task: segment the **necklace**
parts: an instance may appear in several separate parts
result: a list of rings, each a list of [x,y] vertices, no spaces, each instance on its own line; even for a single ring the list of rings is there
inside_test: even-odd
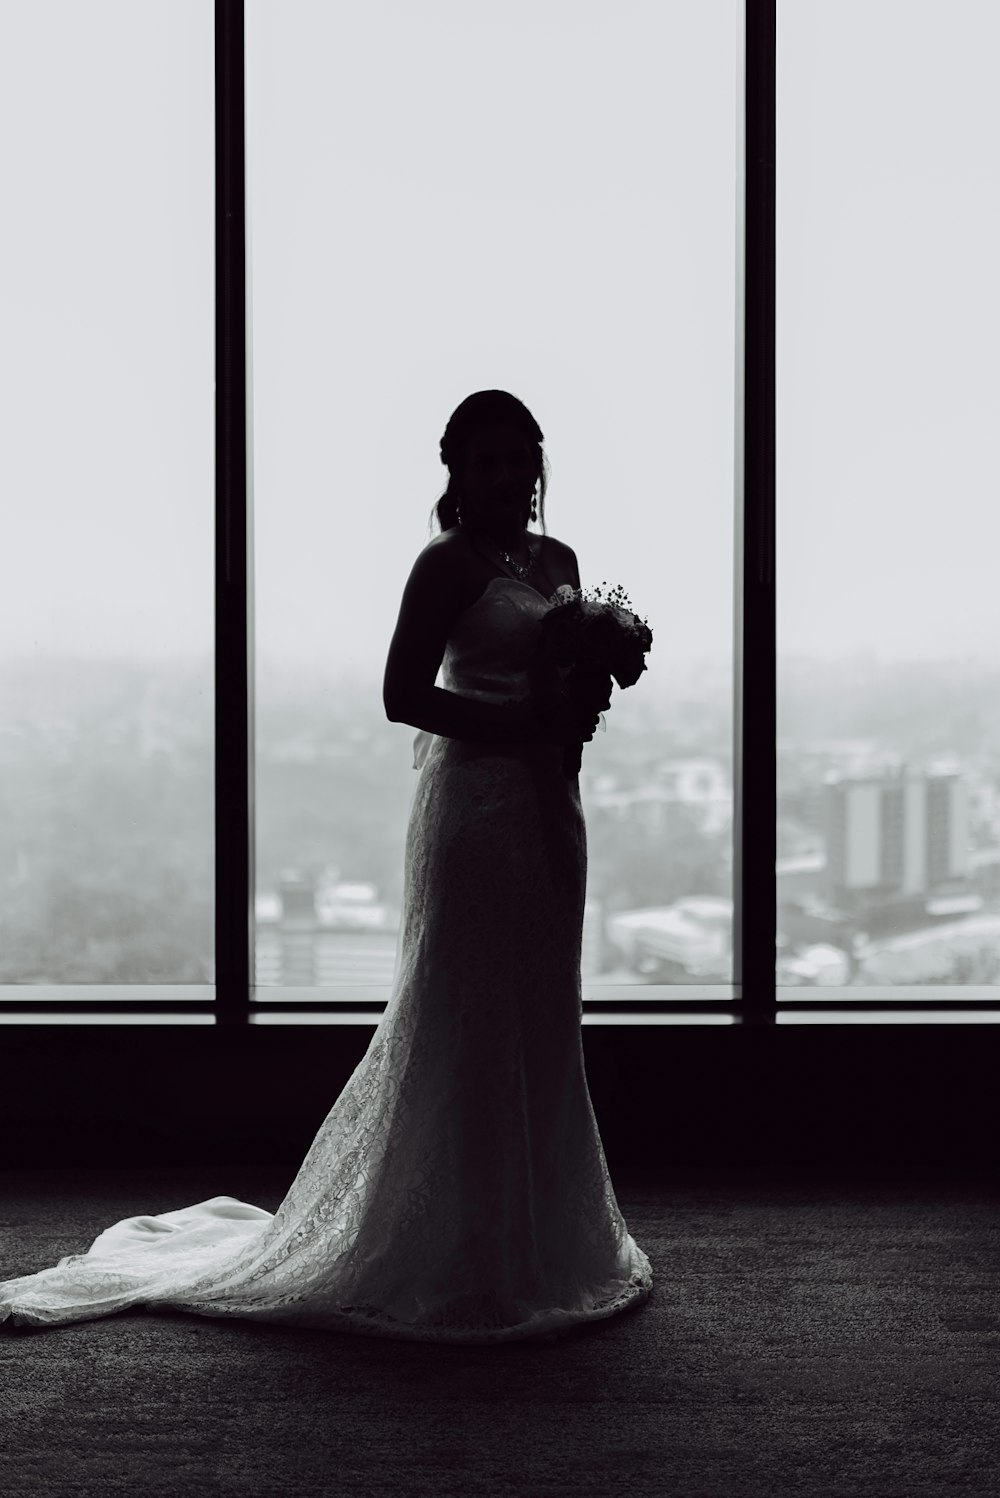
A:
[[[530,547],[530,543],[527,543],[528,561],[525,565],[520,564],[514,560],[506,550],[500,547],[497,548],[507,563],[514,571],[518,579],[524,582],[533,570],[535,559]]]
[[[485,537],[504,559],[506,563],[514,572],[518,580],[526,581],[534,569],[536,560],[525,531],[525,536],[528,555],[528,560],[526,564],[520,564],[512,557],[508,551],[491,538]],[[462,523],[459,515],[459,523]]]

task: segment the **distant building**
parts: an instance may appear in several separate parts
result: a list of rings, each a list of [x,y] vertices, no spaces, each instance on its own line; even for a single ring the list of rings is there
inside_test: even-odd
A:
[[[951,888],[957,894],[972,874],[967,789],[959,769],[915,768],[904,763],[866,772],[829,772],[825,779],[826,900],[849,913],[883,902],[906,901],[923,902],[929,894]]]
[[[344,986],[363,989],[392,986],[401,912],[378,901],[376,885],[365,882],[346,882],[322,877],[317,881],[293,869],[281,873],[278,892],[261,892],[255,901],[257,931],[255,961],[256,983],[260,986]],[[604,952],[604,911],[599,901],[585,900],[580,974],[589,979],[600,973]]]
[[[663,760],[657,767],[650,782],[631,789],[611,788],[602,776],[603,785],[596,782],[588,798],[593,806],[609,812],[620,820],[642,828],[646,833],[670,835],[676,825],[678,808],[695,809],[701,831],[707,836],[724,831],[731,824],[733,796],[728,773],[719,761],[710,757]]]
[[[394,975],[399,913],[378,902],[374,884],[317,881],[296,870],[286,870],[280,876],[278,894],[261,894],[256,901],[257,930],[255,972],[258,986],[312,987],[317,985],[362,988],[390,986]]]
[[[776,858],[775,870],[776,874],[777,900],[779,906],[802,896],[812,898],[822,894],[826,884],[826,856],[823,850]]]
[[[970,857],[971,872],[977,889],[984,897],[995,898],[1000,895],[1000,846],[991,846],[973,852]]]
[[[608,938],[633,971],[659,981],[729,981],[732,963],[732,900],[712,895],[691,895],[666,906],[618,912],[608,918]]]

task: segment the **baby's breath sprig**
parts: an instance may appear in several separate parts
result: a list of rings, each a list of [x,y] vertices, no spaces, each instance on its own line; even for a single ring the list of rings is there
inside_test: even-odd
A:
[[[581,595],[589,601],[606,602],[626,609],[634,614],[634,610],[630,598],[621,585],[617,585],[605,593],[608,588],[607,580],[602,580],[601,585],[589,585],[581,590]],[[648,619],[642,619],[642,623],[648,626]]]

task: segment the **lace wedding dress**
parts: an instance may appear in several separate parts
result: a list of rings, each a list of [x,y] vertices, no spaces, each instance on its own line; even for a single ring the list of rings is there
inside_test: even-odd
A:
[[[70,1254],[51,1268],[0,1283],[0,1317],[19,1325],[48,1325],[94,1318],[137,1307],[270,1321],[398,1338],[484,1344],[553,1334],[621,1311],[651,1292],[651,1263],[629,1234],[614,1195],[585,1077],[581,1028],[580,958],[587,846],[577,779],[563,776],[560,746],[483,744],[420,733],[414,741],[418,778],[410,810],[405,853],[404,904],[391,997],[363,1057],[321,1127],[275,1214],[223,1194],[177,1210],[128,1218],[105,1229],[85,1253]],[[550,603],[527,583],[499,575],[457,620],[442,663],[446,689],[491,700],[522,696],[537,625]]]

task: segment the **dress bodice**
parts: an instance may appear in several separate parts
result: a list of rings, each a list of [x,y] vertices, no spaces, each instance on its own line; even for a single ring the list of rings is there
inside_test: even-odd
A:
[[[500,700],[525,696],[528,690],[527,670],[535,655],[539,620],[552,603],[529,584],[505,575],[493,576],[475,602],[458,616],[446,645],[442,666],[443,684],[446,690],[485,700]]]
[[[539,621],[553,603],[528,583],[503,574],[492,577],[479,597],[457,617],[447,641],[441,667],[442,686],[448,691],[486,701],[517,700],[529,695],[528,670],[535,657]],[[414,769],[420,769],[436,736],[421,729],[414,738]]]

